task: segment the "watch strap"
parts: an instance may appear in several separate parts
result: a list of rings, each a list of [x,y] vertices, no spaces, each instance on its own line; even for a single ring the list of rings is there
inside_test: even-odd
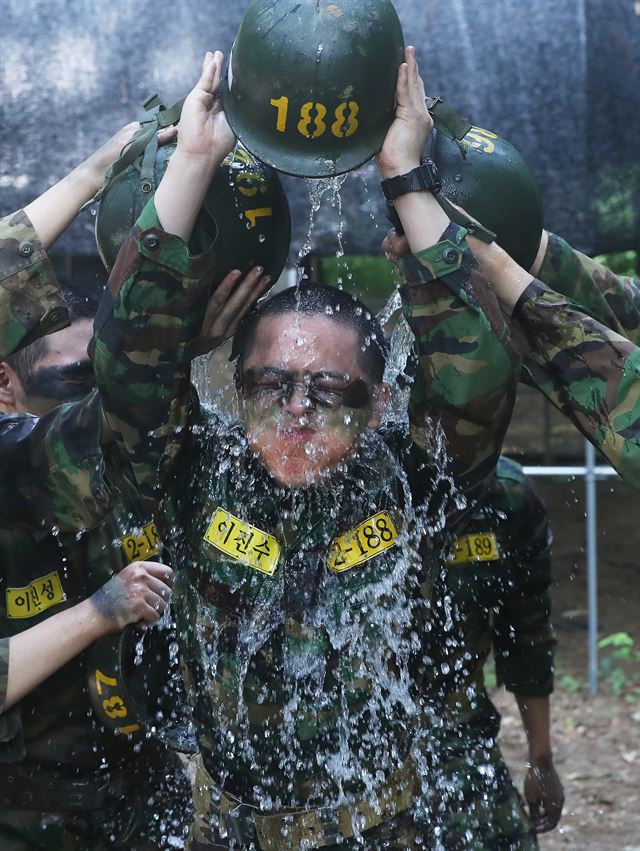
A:
[[[387,200],[392,201],[402,195],[412,192],[430,191],[435,194],[440,191],[442,186],[435,163],[430,159],[426,159],[417,167],[405,174],[386,179],[381,182],[381,187]]]

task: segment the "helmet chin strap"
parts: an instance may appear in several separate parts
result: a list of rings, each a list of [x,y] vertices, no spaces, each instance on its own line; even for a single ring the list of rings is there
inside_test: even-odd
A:
[[[157,147],[157,135],[160,130],[177,124],[180,118],[185,97],[169,108],[165,108],[156,93],[147,98],[142,105],[145,111],[152,113],[151,117],[141,123],[141,127],[126,146],[118,159],[107,170],[102,187],[81,209],[82,211],[100,201],[105,191],[117,176],[136,161],[151,144],[155,144],[154,153],[150,160],[151,164],[151,178],[153,182],[153,164]]]

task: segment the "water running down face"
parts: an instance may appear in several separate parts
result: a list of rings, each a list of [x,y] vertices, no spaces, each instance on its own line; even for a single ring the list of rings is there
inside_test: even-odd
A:
[[[387,396],[386,385],[376,383],[363,367],[361,353],[362,340],[355,329],[323,315],[288,312],[266,316],[259,321],[253,342],[244,359],[240,391],[240,402],[250,447],[260,459],[276,482],[287,487],[309,486],[339,469],[354,453],[366,428],[377,428]]]

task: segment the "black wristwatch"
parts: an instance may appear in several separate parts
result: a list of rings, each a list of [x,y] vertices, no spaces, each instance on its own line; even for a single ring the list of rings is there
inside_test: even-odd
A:
[[[420,166],[403,175],[386,179],[381,182],[381,187],[386,199],[392,201],[402,195],[412,192],[430,191],[435,194],[441,190],[442,184],[435,163],[430,159],[424,159]]]

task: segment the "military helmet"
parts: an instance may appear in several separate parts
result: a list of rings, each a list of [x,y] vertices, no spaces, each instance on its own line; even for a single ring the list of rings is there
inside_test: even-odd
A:
[[[395,114],[395,94],[398,69],[404,58],[404,39],[397,14],[391,0],[304,0],[295,4],[288,0],[251,0],[232,48],[222,89],[226,115],[236,135],[255,156],[279,170],[297,176],[321,178],[354,170],[379,152]]]
[[[496,234],[498,243],[525,269],[530,268],[537,254],[543,223],[542,200],[534,178],[523,156],[516,148],[493,132],[473,126],[459,142],[436,130],[433,131],[429,156],[436,163],[442,183],[442,193],[453,202],[461,206],[473,217]]]
[[[190,249],[195,253],[204,252],[214,243],[216,281],[220,281],[230,270],[237,268],[245,272],[256,265],[262,265],[275,282],[282,271],[288,255],[291,235],[291,223],[288,202],[277,173],[268,166],[255,160],[245,149],[238,145],[217,170],[207,192],[190,241]],[[113,266],[119,250],[148,200],[152,197],[175,150],[175,145],[158,146],[155,137],[138,159],[111,181],[101,197],[95,228],[96,240],[100,257],[109,272]]]
[[[173,739],[184,736],[187,725],[186,698],[179,671],[175,638],[170,630],[154,627],[143,632],[129,626],[118,633],[100,638],[90,647],[87,668],[89,697],[95,714],[104,726],[117,732],[135,737],[142,737],[153,726],[160,738]]]

